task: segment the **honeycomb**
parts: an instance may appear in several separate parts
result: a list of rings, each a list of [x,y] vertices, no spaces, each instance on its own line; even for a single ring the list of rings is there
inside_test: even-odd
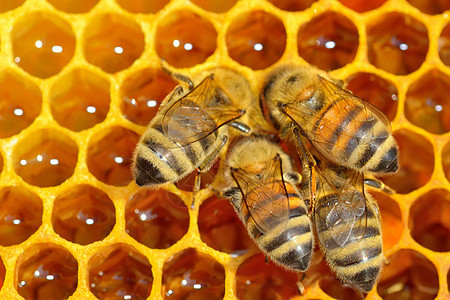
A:
[[[317,253],[307,274],[290,273],[266,261],[251,240],[227,201],[218,199],[207,189],[201,190],[196,209],[189,209],[194,175],[157,191],[141,189],[134,184],[129,168],[135,144],[164,97],[178,83],[160,69],[162,57],[173,70],[189,75],[203,68],[224,64],[237,70],[249,80],[256,94],[260,91],[265,75],[277,65],[292,62],[314,65],[347,82],[350,90],[380,108],[389,118],[400,149],[400,171],[382,180],[398,192],[392,195],[372,191],[381,209],[385,254],[388,259],[378,284],[365,298],[370,299],[449,299],[450,261],[450,74],[450,2],[443,0],[229,0],[132,0],[2,0],[0,4],[0,214],[0,299],[7,299],[282,299],[293,298],[316,299],[359,299],[352,289],[340,285]],[[204,184],[213,180],[217,167],[202,178]],[[300,278],[305,288],[304,296],[299,296],[297,284]]]

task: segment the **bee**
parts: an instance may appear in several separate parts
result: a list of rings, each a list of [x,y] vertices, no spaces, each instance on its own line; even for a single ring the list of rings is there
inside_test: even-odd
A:
[[[245,112],[245,108],[253,98],[250,86],[246,79],[234,70],[219,67],[196,74],[194,79],[200,82],[196,85],[186,76],[179,74],[171,74],[177,79],[188,84],[180,84],[166,97],[156,115],[151,121],[138,143],[134,155],[133,171],[136,184],[140,186],[157,187],[163,184],[176,182],[196,170],[200,173],[208,171],[229,139],[229,127],[233,127],[244,134],[250,133],[250,128],[244,124],[237,121]],[[197,176],[194,191],[200,188],[199,176]]]
[[[295,271],[305,271],[310,265],[314,242],[311,222],[307,215],[307,208],[295,185],[300,182],[300,175],[293,171],[290,159],[280,146],[264,138],[247,137],[235,143],[228,152],[224,174],[225,180],[232,183],[220,193],[229,199],[237,214],[247,229],[250,236],[267,256],[277,264],[287,269]]]

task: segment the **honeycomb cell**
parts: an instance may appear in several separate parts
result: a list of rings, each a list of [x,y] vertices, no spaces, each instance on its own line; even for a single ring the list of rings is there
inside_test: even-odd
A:
[[[200,206],[198,218],[198,226],[201,239],[209,246],[217,250],[231,254],[234,256],[244,254],[251,250],[256,248],[255,245],[250,238],[243,224],[242,224],[228,200],[220,199],[214,196],[208,199]]]
[[[217,13],[223,13],[229,10],[234,6],[237,1],[238,0],[230,0],[226,1],[216,0],[191,0],[193,3],[202,8],[205,10]]]
[[[86,245],[96,241],[102,240],[109,235],[115,224],[115,209],[111,200],[105,192],[88,185],[79,185],[73,187],[61,194],[55,199],[52,214],[52,223],[54,231],[63,238],[76,244]]]
[[[427,248],[439,252],[446,252],[450,251],[450,222],[448,217],[450,214],[450,192],[443,189],[436,189],[427,193],[418,199],[412,206],[410,210],[410,219],[409,226],[412,236],[418,243]]]
[[[70,0],[48,0],[46,1],[50,3],[57,9],[65,12],[72,13],[85,13],[89,11],[97,4],[99,0],[80,0],[76,1]]]
[[[147,68],[137,72],[128,77],[123,83],[121,87],[121,109],[124,116],[130,121],[139,125],[147,125],[155,115],[162,101],[174,88],[177,84],[177,82],[164,72],[158,69],[151,69]]]
[[[266,263],[264,255],[260,252],[259,254],[253,255],[240,265],[236,273],[236,296],[240,299],[289,299],[298,295],[298,285],[297,287],[298,278],[296,274],[292,272],[289,272],[271,262]]]
[[[16,8],[22,5],[25,1],[26,0],[2,0],[4,1],[0,1],[0,13],[2,13]]]
[[[44,129],[27,136],[18,142],[13,153],[13,164],[15,172],[24,180],[29,184],[41,187],[57,186],[72,176],[77,162],[78,154],[78,148],[74,141],[65,135],[52,129]]]
[[[122,8],[132,13],[142,13],[147,14],[152,13],[156,13],[160,10],[167,4],[171,1],[169,0],[154,0],[150,1],[146,0],[136,0],[132,1],[126,0],[115,0]]]
[[[423,255],[413,250],[402,249],[388,258],[390,264],[384,266],[378,286],[377,290],[379,295],[385,300],[412,299],[430,300],[435,298],[439,289],[438,273],[434,265]]]
[[[187,231],[189,226],[189,214],[187,208],[179,197],[163,189],[155,190],[144,189],[135,194],[127,203],[125,212],[126,228],[127,233],[136,240],[150,248],[163,249],[170,247],[183,237]]]
[[[105,247],[90,259],[89,264],[89,286],[92,293],[99,299],[145,299],[150,296],[153,280],[152,267],[147,258],[131,246],[124,244],[116,244]]]
[[[421,22],[410,16],[396,12],[392,12],[380,17],[373,23],[369,25],[367,30],[368,56],[370,63],[379,68],[394,74],[403,75],[413,72],[419,68],[425,60],[428,49],[428,33],[425,25]]]
[[[448,181],[450,181],[450,142],[446,144],[442,151],[442,157],[443,169]]]
[[[400,168],[398,172],[392,175],[382,178],[383,182],[384,182],[398,193],[402,194],[406,194],[425,185],[429,180],[434,168],[434,157],[433,148],[430,142],[420,135],[404,129],[402,129],[395,132],[394,135],[399,147],[399,162]]]
[[[203,62],[214,53],[217,45],[217,33],[213,25],[206,19],[198,15],[188,11],[177,11],[172,13],[172,16],[158,26],[155,38],[155,48],[159,56],[173,66],[179,68],[190,67]]]
[[[223,299],[225,291],[224,285],[225,283],[225,275],[223,266],[208,255],[199,252],[192,247],[174,255],[164,263],[162,278],[162,294],[164,299]]]
[[[13,27],[11,36],[14,61],[27,72],[34,76],[42,78],[47,78],[59,73],[68,63],[73,57],[75,46],[75,37],[70,24],[64,20],[54,15],[43,12],[38,12],[26,16],[22,16],[19,20]]]
[[[83,51],[87,61],[92,64],[99,67],[106,72],[110,73],[114,73],[130,67],[136,59],[140,57],[144,49],[145,42],[143,33],[139,25],[132,20],[117,14],[106,14],[94,17],[84,30],[84,47]]]
[[[307,9],[315,2],[318,0],[269,0],[273,5],[283,10],[288,11],[302,11]]]
[[[444,28],[439,38],[439,44],[438,42],[439,51],[439,55],[441,59],[445,65],[450,66],[450,27],[448,23]]]
[[[309,63],[318,67],[324,70],[333,70],[342,67],[354,60],[359,44],[359,37],[356,26],[347,18],[335,12],[329,11],[314,18],[307,23],[301,26],[298,32],[297,40],[298,51],[299,55]]]
[[[77,274],[78,270],[78,264],[74,257],[65,249],[58,245],[47,243],[49,244],[34,244],[24,252],[18,260],[16,266],[15,287],[19,294],[26,299],[66,299],[72,295],[76,289],[78,282]]]
[[[373,0],[369,1],[363,0],[339,0],[342,4],[349,8],[360,13],[375,9],[379,7],[384,4],[387,0]]]
[[[440,14],[446,11],[446,10],[450,10],[450,2],[447,0],[407,0],[410,4],[420,10],[421,12],[432,15]]]
[[[133,179],[130,169],[133,153],[139,137],[136,133],[120,126],[115,126],[104,131],[102,135],[94,137],[89,143],[86,161],[90,172],[99,180],[109,185],[122,186],[128,185]]]
[[[23,188],[15,187],[3,187],[0,191],[0,246],[7,246],[16,245],[23,242],[36,232],[42,223],[42,218],[43,208],[41,199],[33,193]]]
[[[53,117],[59,124],[74,131],[81,131],[90,128],[96,124],[101,122],[105,119],[109,109],[110,97],[109,92],[110,86],[108,81],[89,71],[80,69],[74,71],[58,80],[52,87],[50,93],[50,106]]]
[[[405,109],[405,116],[410,122],[432,133],[438,134],[442,134],[450,131],[450,99],[448,99],[448,92],[450,88],[450,77],[443,73],[437,69],[433,69],[425,74],[415,82],[410,85],[406,94]]]
[[[6,138],[18,133],[30,125],[41,112],[42,96],[39,87],[34,84],[23,77],[9,71],[5,71],[0,74],[0,138]]]
[[[354,300],[352,299],[358,300],[363,298],[359,295],[353,288],[347,286],[343,286],[341,282],[333,276],[327,276],[319,281],[319,285],[322,290],[327,294],[332,297],[337,299]]]
[[[354,94],[367,101],[379,109],[387,116],[390,121],[394,119],[397,111],[398,101],[398,92],[396,86],[390,81],[371,73],[360,72],[350,76],[347,80],[348,84],[346,88],[354,93]]]
[[[255,70],[266,68],[278,61],[284,53],[286,46],[286,31],[283,24],[280,19],[273,15],[260,10],[256,10],[249,13],[244,14],[234,18],[226,33],[226,46],[230,57],[234,60],[243,65],[251,68]]]

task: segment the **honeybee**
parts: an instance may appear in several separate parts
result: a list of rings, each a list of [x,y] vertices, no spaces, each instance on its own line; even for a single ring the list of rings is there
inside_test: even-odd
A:
[[[199,173],[208,171],[229,139],[229,127],[233,127],[245,134],[250,132],[250,127],[236,121],[245,113],[245,108],[253,99],[251,88],[246,79],[234,70],[218,67],[195,75],[194,82],[201,81],[196,85],[186,76],[178,74],[171,74],[176,78],[188,84],[179,84],[164,100],[156,116],[152,119],[137,145],[134,155],[133,171],[136,184],[140,186],[158,187],[162,184],[176,182],[197,169]],[[200,181],[196,180],[194,193],[200,186]]]
[[[250,236],[262,251],[277,264],[287,269],[298,271],[304,271],[309,267],[313,249],[313,234],[311,228],[311,222],[307,215],[307,208],[295,185],[300,182],[300,175],[293,171],[290,159],[280,146],[263,138],[245,138],[233,145],[227,154],[225,170],[223,175],[230,184],[221,194],[230,200],[237,214],[247,229]]]

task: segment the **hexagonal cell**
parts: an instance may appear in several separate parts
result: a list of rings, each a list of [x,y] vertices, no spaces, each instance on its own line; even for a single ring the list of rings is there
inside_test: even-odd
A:
[[[444,28],[439,38],[438,49],[439,47],[439,55],[441,59],[445,65],[450,66],[450,26],[448,23]]]
[[[411,235],[418,243],[427,248],[439,252],[446,252],[450,251],[450,221],[448,217],[450,214],[450,192],[443,189],[437,189],[427,193],[415,201],[410,210],[410,214],[409,227],[411,231]]]
[[[229,10],[234,6],[237,1],[238,0],[230,0],[226,1],[216,0],[191,0],[193,3],[202,8],[205,10],[217,13],[223,13]]]
[[[359,37],[356,26],[346,17],[335,12],[329,11],[314,18],[299,28],[297,39],[299,55],[309,63],[314,65],[324,70],[333,70],[342,67],[354,60],[359,44]]]
[[[66,299],[72,295],[77,288],[78,280],[77,274],[78,270],[78,263],[69,251],[58,245],[48,243],[44,244],[34,244],[23,253],[19,258],[16,264],[16,272],[14,285],[19,294],[26,299]]]
[[[75,37],[71,27],[66,21],[52,14],[41,12],[37,12],[26,16],[22,16],[12,29],[11,37],[14,60],[19,66],[32,75],[42,78],[47,78],[59,73],[69,62],[73,57],[75,46]]]
[[[146,257],[140,253],[134,248],[125,244],[110,245],[97,252],[89,261],[89,287],[91,292],[99,299],[145,299],[150,296],[153,280],[152,267]]]
[[[234,256],[241,255],[257,248],[249,236],[246,229],[234,211],[228,200],[218,198],[214,196],[202,203],[199,210],[198,221],[199,232],[202,240],[209,246],[217,250],[231,254]],[[228,238],[222,238],[226,236]]]
[[[373,23],[368,25],[367,30],[368,56],[370,63],[379,68],[394,74],[403,75],[413,72],[419,68],[425,60],[428,49],[428,33],[424,24],[411,16],[395,12],[393,12],[377,18]]]
[[[390,264],[385,266],[381,275],[377,290],[379,295],[385,300],[410,299],[419,299],[423,300],[434,299],[438,293],[439,287],[438,273],[435,267],[430,260],[418,252],[408,249],[403,249],[388,257]]]
[[[25,180],[29,184],[41,187],[57,186],[72,176],[77,162],[78,154],[78,148],[74,141],[65,135],[52,129],[43,129],[30,135],[19,141],[14,150],[13,155],[13,164],[15,172]]]
[[[87,129],[104,120],[109,110],[110,101],[110,97],[109,93],[110,85],[108,80],[102,78],[95,74],[85,70],[80,69],[74,71],[58,80],[52,87],[50,93],[50,106],[53,117],[59,124],[74,131],[79,131]]]
[[[121,109],[124,116],[132,122],[141,125],[147,125],[157,112],[159,106],[162,101],[178,84],[174,79],[160,69],[153,69],[147,68],[137,72],[128,77],[123,83],[121,87]]]
[[[440,14],[448,10],[450,10],[450,2],[446,0],[407,0],[410,4],[420,10],[421,12],[432,15]]]
[[[390,81],[371,73],[360,72],[352,75],[347,80],[348,84],[346,88],[351,91],[356,95],[369,102],[383,112],[391,122],[394,119],[397,111],[398,101],[398,92],[396,86]]]
[[[171,16],[162,22],[160,22],[156,31],[155,42],[155,48],[159,56],[167,61],[171,65],[178,68],[190,67],[203,62],[215,52],[217,45],[217,33],[213,25],[206,19],[189,11],[176,11],[171,13]]]
[[[290,11],[302,11],[307,9],[315,2],[318,0],[269,0],[273,5],[283,10]]]
[[[450,142],[444,146],[444,147],[442,151],[442,157],[443,169],[448,181],[450,181]]]
[[[105,192],[88,185],[79,185],[73,187],[61,194],[55,199],[52,214],[52,223],[54,231],[66,240],[83,245],[102,240],[109,235],[115,224],[115,208],[112,201]]]
[[[420,135],[404,129],[394,132],[394,137],[399,145],[399,156],[400,168],[397,173],[382,178],[382,181],[392,188],[398,193],[402,194],[406,194],[425,185],[429,180],[432,174],[434,167],[434,157],[433,148],[430,142]]]
[[[89,11],[97,4],[99,0],[80,0],[76,1],[70,0],[45,0],[48,2],[53,5],[56,9],[66,12],[71,13],[85,13]]]
[[[337,0],[347,7],[360,13],[375,9],[379,7],[384,4],[387,0],[373,0],[369,1],[363,0]]]
[[[352,288],[347,286],[343,286],[339,280],[333,276],[324,276],[324,278],[319,281],[319,285],[322,290],[328,295],[332,297],[337,299],[354,300],[358,300],[362,299],[361,295],[359,294]]]
[[[18,133],[30,125],[41,112],[42,98],[41,92],[38,86],[21,76],[11,71],[5,71],[0,74],[0,138],[6,138]]]
[[[139,137],[135,132],[119,126],[115,126],[106,130],[99,136],[95,136],[89,143],[86,161],[90,172],[99,180],[109,185],[122,186],[128,185],[133,179],[130,169],[133,153]]]
[[[443,73],[437,69],[433,69],[425,74],[415,82],[410,85],[406,94],[405,109],[405,116],[410,122],[432,133],[438,134],[442,134],[450,131],[450,101],[448,98],[448,91],[450,88],[450,77]]]
[[[23,4],[26,1],[24,0],[2,0],[4,1],[0,1],[0,13],[2,13],[16,8]]]
[[[36,232],[42,223],[42,219],[43,207],[41,199],[33,193],[21,187],[3,187],[0,191],[0,246],[7,246],[16,245],[23,242]]]
[[[256,10],[249,13],[246,13],[234,18],[226,33],[226,44],[229,55],[232,59],[245,66],[247,66],[255,70],[266,68],[278,61],[285,51],[287,34],[282,21],[275,16],[260,10]]]
[[[135,0],[131,1],[127,0],[115,0],[122,8],[132,13],[142,13],[147,14],[152,13],[156,13],[160,10],[167,4],[171,1],[169,0],[154,0],[150,1],[146,0]]]
[[[138,191],[127,203],[125,212],[126,232],[136,240],[150,248],[163,249],[170,247],[183,237],[187,231],[189,226],[189,214],[187,208],[179,197],[163,189],[155,190],[146,189]]]
[[[297,283],[299,279],[295,273],[287,271],[271,262],[266,262],[263,254],[259,253],[245,260],[239,267],[236,273],[236,296],[240,299],[289,299],[299,294]]]
[[[144,35],[139,25],[132,20],[117,14],[104,14],[91,19],[91,21],[86,27],[84,33],[84,47],[83,51],[87,61],[92,64],[99,67],[106,72],[113,73],[120,71],[127,68],[133,64],[135,60],[141,56],[145,46]]]
[[[174,255],[164,263],[162,278],[162,292],[163,298],[168,299],[172,298],[177,299],[223,299],[225,292],[225,274],[223,266],[210,256],[199,252],[193,248],[189,248]]]

